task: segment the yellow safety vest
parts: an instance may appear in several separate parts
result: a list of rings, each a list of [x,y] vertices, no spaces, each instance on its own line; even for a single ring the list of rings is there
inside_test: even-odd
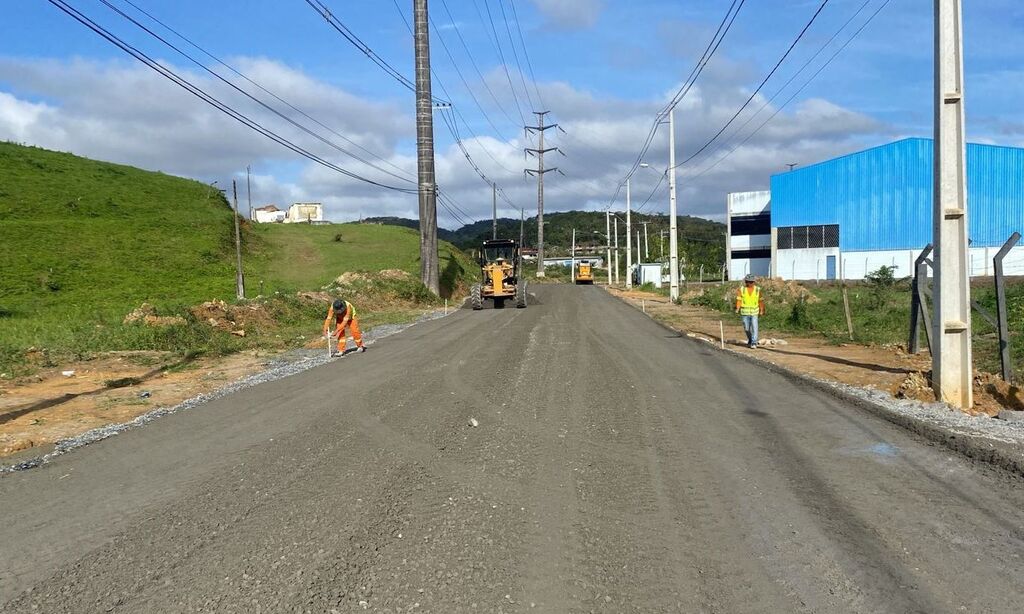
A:
[[[741,315],[759,315],[760,307],[760,288],[755,285],[752,291],[748,293],[746,287],[740,288],[737,297],[740,304],[740,311]]]

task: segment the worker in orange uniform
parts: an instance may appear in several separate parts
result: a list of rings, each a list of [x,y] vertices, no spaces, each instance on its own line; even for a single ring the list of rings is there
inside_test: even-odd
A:
[[[346,328],[350,333],[356,345],[356,352],[365,352],[356,311],[353,305],[347,301],[337,298],[330,307],[323,326],[323,332],[325,336],[329,333],[331,322],[335,323],[335,332],[331,335],[337,338],[338,350],[339,354],[343,353],[347,342]]]
[[[759,287],[755,285],[755,279],[753,275],[747,275],[744,279],[744,286],[738,289],[735,304],[735,312],[741,315],[748,342],[748,347],[753,349],[758,347],[758,317],[765,314],[765,304]]]

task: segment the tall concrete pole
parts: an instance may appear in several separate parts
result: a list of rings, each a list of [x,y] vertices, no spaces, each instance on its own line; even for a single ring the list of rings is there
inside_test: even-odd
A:
[[[524,213],[524,209],[520,209],[521,217],[520,231],[519,240],[519,244],[521,250],[524,245],[524,226],[525,222]]]
[[[612,262],[611,239],[611,216],[610,211],[606,211],[606,230],[605,237],[606,235],[607,255],[606,265],[608,273],[608,282],[609,286],[612,285]]]
[[[639,266],[643,261],[640,249],[641,247],[640,232],[638,228],[637,233],[637,241],[636,243],[637,255],[636,261]]]
[[[233,193],[234,225],[236,256],[236,299],[241,300],[245,299],[244,276],[242,264],[239,217],[238,208],[237,183],[234,179],[232,182]]]
[[[618,218],[616,215],[613,220],[614,230],[614,250],[615,272],[615,284],[618,285],[619,281],[619,255],[618,232],[617,224]]]
[[[971,316],[969,277],[966,175],[966,148],[964,102],[962,15],[961,0],[935,0],[935,110],[933,239],[935,258],[932,385],[938,399],[967,410],[973,403]]]
[[[679,278],[677,224],[677,202],[676,187],[675,152],[674,106],[669,111],[669,191],[670,205],[669,209],[670,221],[670,255],[670,299],[674,302],[679,301]]]
[[[572,231],[571,264],[571,280],[574,284],[575,280],[575,256],[576,234],[576,230],[574,227]]]
[[[631,180],[627,176],[626,185],[626,289],[632,289],[632,276],[630,272],[632,268],[632,247],[631,214]]]
[[[247,195],[249,214],[249,219],[252,220],[254,216],[253,211],[251,193],[251,166],[247,165],[246,169],[247,177]]]
[[[492,239],[497,239],[497,191],[496,184],[492,182]]]
[[[433,293],[440,294],[438,252],[436,200],[437,193],[435,177],[433,126],[427,0],[413,0],[415,55],[417,146],[418,167],[421,282]]]
[[[644,229],[644,257],[645,261],[648,261],[650,257],[649,254],[648,228],[648,222],[642,222]]]

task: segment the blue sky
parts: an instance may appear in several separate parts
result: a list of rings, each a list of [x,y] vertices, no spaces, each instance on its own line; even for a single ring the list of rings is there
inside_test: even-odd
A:
[[[535,184],[522,176],[524,139],[517,105],[528,116],[527,96],[541,98],[569,135],[548,133],[566,155],[555,160],[567,176],[549,176],[548,209],[604,208],[636,156],[655,114],[684,80],[732,0],[489,0],[430,0],[435,96],[444,97],[442,83],[460,114],[459,131],[472,158],[516,206],[535,207]],[[253,165],[256,203],[321,200],[336,221],[371,215],[415,215],[415,197],[363,185],[306,161],[185,94],[43,0],[14,2],[0,26],[0,137],[222,183]],[[832,0],[762,93],[770,97],[856,12],[857,16],[818,59],[739,133],[726,132],[720,149],[682,169],[680,198],[684,212],[719,218],[726,192],[766,188],[770,175],[791,162],[805,164],[904,136],[929,136],[932,126],[932,0],[891,0],[853,42],[772,121],[715,166],[710,166],[772,114],[885,0]],[[328,26],[304,0],[225,2],[132,0],[338,133],[382,158],[375,165],[405,175],[415,172],[413,96]],[[677,153],[682,159],[708,139],[744,101],[819,6],[820,0],[747,0],[717,54],[677,112]],[[1019,114],[1024,3],[1006,0],[964,3],[968,128],[971,140],[1024,145],[1024,121]],[[71,5],[269,127],[346,169],[381,180],[389,177],[314,140],[211,80],[210,76],[124,20],[97,0],[66,0]],[[411,0],[350,3],[322,0],[345,25],[403,74],[412,78],[412,41],[401,15],[411,19]],[[436,121],[438,181],[459,209],[439,211],[444,227],[489,216],[489,189],[470,167],[438,116]],[[634,197],[644,200],[657,185],[657,173],[639,173],[634,180]],[[648,156],[652,166],[664,168],[667,156],[666,132],[661,129]],[[665,211],[667,198],[659,188],[645,210]],[[507,77],[493,41],[496,32],[509,72]],[[440,41],[444,41],[466,80],[464,85]],[[527,47],[520,46],[512,2]],[[758,97],[748,112],[761,108],[767,99]],[[502,204],[503,215],[519,215],[510,205]],[[124,0],[108,0],[130,13]]]

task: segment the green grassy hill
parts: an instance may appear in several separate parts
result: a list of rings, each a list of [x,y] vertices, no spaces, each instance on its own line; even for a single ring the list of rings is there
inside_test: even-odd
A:
[[[10,317],[20,318],[50,312],[84,318],[113,309],[123,315],[124,308],[148,299],[163,303],[226,296],[233,292],[232,212],[219,192],[199,182],[35,148],[0,143],[0,235],[5,249],[0,250],[0,304]]]
[[[717,271],[725,257],[725,224],[693,216],[678,216],[677,223],[680,251],[684,259],[683,273],[695,276],[702,265],[706,271]],[[577,246],[601,247],[605,245],[606,216],[603,211],[570,211],[545,214],[545,234],[546,256],[568,255],[571,249],[573,229],[576,230]],[[668,248],[668,238],[660,233],[669,229],[668,215],[633,214],[632,219],[635,231],[644,229],[643,223],[647,223],[650,260],[657,260]],[[445,231],[447,239],[465,250],[477,249],[482,241],[492,237],[492,221],[484,220],[467,225],[454,231]],[[502,238],[519,238],[520,219],[498,218],[498,235]],[[536,246],[537,224],[536,217],[525,219],[524,230],[525,245],[529,247]],[[366,222],[388,224],[413,228],[419,227],[417,221],[398,218],[374,218]],[[619,221],[620,247],[625,245],[625,224]],[[625,259],[621,258],[621,267],[625,267]]]
[[[200,182],[31,147],[0,142],[0,373],[18,373],[107,350],[154,349],[180,352],[229,351],[243,346],[242,342],[191,317],[188,307],[210,300],[235,300],[235,254],[232,210],[220,192]],[[243,249],[248,297],[255,297],[264,281],[264,294],[294,295],[297,290],[318,290],[343,272],[400,268],[418,276],[418,237],[414,231],[390,226],[352,225],[254,225],[243,223]],[[188,320],[184,326],[155,327],[124,325],[123,318],[145,301],[155,306],[157,315],[179,315]],[[442,243],[443,281],[449,293],[474,266],[459,250]],[[315,328],[320,306],[285,303],[266,306],[275,318]],[[39,363],[26,364],[29,354]]]

